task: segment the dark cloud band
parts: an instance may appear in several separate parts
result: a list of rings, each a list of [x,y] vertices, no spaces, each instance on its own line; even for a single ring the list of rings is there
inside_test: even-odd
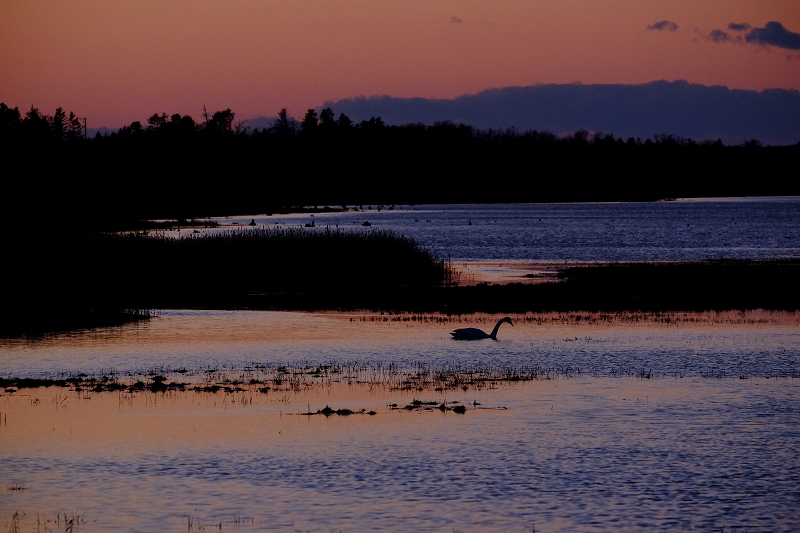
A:
[[[673,31],[671,32],[677,31],[679,27],[676,23],[667,20],[663,20],[647,26],[647,30],[666,31]]]
[[[735,40],[731,35],[724,31],[719,29],[714,29],[716,30],[711,31],[707,37],[710,40],[716,43],[720,43],[729,42]]]
[[[766,24],[764,28],[754,28],[745,35],[745,41],[752,44],[769,45],[790,50],[800,50],[800,34],[788,31],[781,23],[775,21],[771,21]]]
[[[720,86],[709,87],[681,81],[671,82],[659,81],[640,85],[593,85],[567,84],[493,89],[452,99],[394,98],[386,96],[364,97],[323,103],[323,107],[331,107],[357,121],[379,116],[388,124],[432,123],[448,120],[481,128],[551,131],[559,134],[575,132],[582,128],[593,131],[612,132],[617,136],[646,138],[664,132],[699,140],[720,138],[727,144],[737,144],[756,138],[765,144],[780,145],[796,144],[800,139],[800,90],[766,89],[762,91],[733,90]]]

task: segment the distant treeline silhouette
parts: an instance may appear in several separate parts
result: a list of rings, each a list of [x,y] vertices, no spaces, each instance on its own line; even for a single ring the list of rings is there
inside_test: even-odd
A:
[[[792,169],[800,158],[800,146],[763,146],[756,140],[730,147],[719,141],[698,141],[659,134],[650,139],[617,139],[614,135],[584,131],[561,137],[545,131],[481,130],[452,122],[388,126],[378,117],[356,123],[331,109],[309,110],[300,122],[292,119],[284,108],[269,128],[249,129],[230,109],[204,114],[200,122],[187,115],[154,114],[144,123],[134,122],[108,135],[86,136],[80,118],[59,108],[51,117],[32,107],[26,114],[0,103],[0,144],[4,160],[2,208],[7,217],[45,228],[55,223],[94,229],[134,228],[138,220],[274,212],[290,206],[385,204],[584,201],[641,201],[681,197],[776,195],[800,195],[800,179]]]

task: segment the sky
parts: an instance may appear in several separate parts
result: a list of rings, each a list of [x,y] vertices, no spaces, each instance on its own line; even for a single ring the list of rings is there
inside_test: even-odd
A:
[[[387,124],[432,124],[443,121],[467,124],[476,128],[502,130],[512,127],[520,131],[548,131],[562,138],[582,129],[596,133],[613,134],[619,138],[654,138],[659,135],[668,135],[700,141],[720,139],[727,144],[739,144],[755,139],[763,144],[788,145],[800,142],[800,91],[774,88],[758,91],[692,84],[685,81],[657,81],[644,84],[551,84],[493,89],[451,99],[402,98],[384,96],[346,99],[322,104],[345,114],[356,122],[380,116]],[[249,127],[270,127],[272,120],[265,118],[246,121]]]
[[[0,0],[0,101],[24,110],[33,105],[50,114],[58,105],[90,119],[90,126],[118,127],[158,112],[189,114],[199,119],[205,104],[209,111],[232,108],[239,118],[274,115],[285,106],[296,117],[326,101],[379,94],[397,97],[451,98],[492,88],[558,83],[640,84],[657,80],[686,80],[692,83],[753,90],[769,88],[800,89],[800,2],[796,0]]]

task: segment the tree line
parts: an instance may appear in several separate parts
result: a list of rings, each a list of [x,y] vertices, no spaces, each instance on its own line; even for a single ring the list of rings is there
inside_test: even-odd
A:
[[[319,114],[313,109],[308,110],[301,122],[289,116],[286,108],[281,109],[269,128],[249,128],[243,120],[235,121],[236,113],[229,108],[209,114],[204,107],[203,120],[199,122],[189,115],[155,113],[148,118],[145,125],[139,120],[110,133],[110,137],[122,137],[137,136],[193,138],[199,135],[215,138],[222,136],[272,136],[284,138],[298,136],[307,138],[314,135],[368,129],[384,128],[385,124],[379,117],[355,123],[342,112],[337,119],[330,108],[325,108]],[[71,111],[68,116],[62,107],[57,108],[52,116],[45,114],[33,105],[23,116],[18,107],[11,108],[4,103],[0,103],[0,141],[5,143],[88,140],[86,121]],[[103,138],[98,131],[92,139]]]
[[[80,117],[71,112],[67,115],[63,108],[57,108],[52,116],[43,113],[33,106],[23,116],[17,107],[11,108],[0,102],[0,140],[7,143],[53,140],[89,140],[131,136],[196,138],[203,136],[217,139],[221,137],[294,138],[308,140],[319,137],[334,137],[362,131],[368,135],[388,132],[410,136],[424,132],[439,142],[445,137],[500,143],[512,140],[529,144],[564,144],[602,149],[614,146],[662,146],[691,148],[726,147],[720,139],[699,141],[670,134],[656,134],[650,139],[615,137],[613,133],[591,132],[585,129],[560,137],[550,132],[533,130],[518,131],[514,128],[502,130],[480,130],[464,124],[457,124],[447,121],[437,122],[430,126],[418,123],[395,126],[386,125],[380,117],[355,122],[342,112],[338,117],[331,108],[323,108],[319,114],[315,109],[308,109],[300,122],[290,117],[286,108],[281,109],[268,128],[250,128],[245,120],[235,120],[236,114],[230,108],[209,114],[204,107],[203,120],[199,122],[189,115],[155,113],[146,120],[146,125],[137,120],[103,136],[98,132],[90,139]],[[750,149],[762,147],[760,141],[753,139],[737,146]]]
[[[1,205],[5,217],[47,227],[56,216],[73,227],[129,227],[139,220],[153,218],[182,218],[271,212],[291,206],[322,206],[327,205],[586,201],[643,201],[682,197],[776,195],[800,195],[800,178],[785,169],[796,168],[800,146],[763,146],[756,140],[732,147],[717,140],[697,141],[672,135],[657,135],[643,140],[581,130],[565,137],[542,131],[484,130],[453,123],[386,125],[379,116],[357,122],[328,108],[308,111],[298,122],[283,108],[267,128],[251,128],[230,109],[204,113],[199,121],[188,115],[155,113],[144,122],[135,121],[107,135],[87,136],[80,118],[59,108],[51,117],[32,107],[26,114],[0,103],[0,143],[5,167]]]
[[[56,140],[72,141],[86,138],[85,123],[71,111],[68,116],[62,107],[58,107],[52,116],[43,114],[33,106],[23,117],[18,108],[10,108],[4,103],[0,103],[0,140],[7,143],[19,140],[33,141]]]

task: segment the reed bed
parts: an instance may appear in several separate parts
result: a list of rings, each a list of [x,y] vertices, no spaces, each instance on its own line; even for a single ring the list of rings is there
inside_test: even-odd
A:
[[[551,325],[596,325],[600,326],[641,325],[675,326],[686,325],[793,325],[800,326],[800,311],[743,310],[729,311],[685,312],[649,312],[641,311],[599,312],[586,311],[529,313],[510,315],[514,323],[523,323],[542,326]],[[350,318],[350,322],[367,323],[394,323],[455,325],[462,324],[482,324],[493,325],[497,320],[497,316],[479,313],[469,314],[414,313],[387,311],[378,313],[358,315]]]
[[[149,309],[190,307],[232,308],[253,306],[272,307],[274,298],[292,301],[305,299],[310,292],[323,290],[366,291],[388,287],[425,287],[451,284],[455,271],[448,260],[436,256],[408,237],[381,230],[347,231],[333,229],[275,228],[255,228],[171,237],[159,232],[145,232],[62,235],[41,234],[20,238],[0,240],[0,245],[14,260],[9,262],[7,276],[15,281],[0,288],[0,335],[13,335],[108,325],[149,318]]]
[[[253,363],[240,368],[168,371],[164,369],[134,376],[89,376],[85,374],[50,378],[28,378],[0,377],[0,386],[7,393],[13,393],[22,388],[47,387],[62,387],[81,392],[112,392],[116,391],[137,392],[165,392],[171,390],[192,390],[200,392],[298,392],[318,387],[327,387],[337,384],[367,387],[390,391],[436,391],[495,388],[502,383],[507,383],[577,377],[583,375],[580,369],[567,366],[547,368],[536,365],[526,365],[515,367],[491,364],[436,364],[417,362],[403,367],[395,363],[344,361],[336,361],[323,364],[298,364],[290,365]]]
[[[100,375],[74,375],[37,378],[0,377],[0,393],[13,394],[22,388],[59,387],[87,394],[109,392],[129,393],[183,391],[229,394],[279,394],[286,397],[311,390],[336,386],[357,387],[376,392],[443,393],[451,391],[486,390],[534,381],[546,381],[584,377],[600,377],[646,379],[683,379],[689,376],[681,372],[657,372],[648,368],[612,367],[602,372],[590,371],[571,365],[555,365],[546,367],[538,364],[509,365],[490,363],[464,363],[455,361],[448,363],[415,362],[411,363],[348,361],[335,361],[286,364],[270,363],[252,363],[234,367],[198,369],[194,370],[159,368],[136,374],[121,375],[110,372]],[[703,379],[747,379],[751,376],[727,373],[723,370],[710,370],[696,376]],[[800,378],[800,374],[790,373],[771,377],[794,379]]]

